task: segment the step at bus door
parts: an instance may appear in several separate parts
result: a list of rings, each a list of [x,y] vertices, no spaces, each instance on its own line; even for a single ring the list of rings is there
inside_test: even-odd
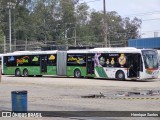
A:
[[[40,65],[41,73],[47,72],[47,55],[42,55],[40,58]]]
[[[87,74],[94,74],[94,55],[92,54],[88,54],[87,57],[86,62],[87,60],[86,66]]]

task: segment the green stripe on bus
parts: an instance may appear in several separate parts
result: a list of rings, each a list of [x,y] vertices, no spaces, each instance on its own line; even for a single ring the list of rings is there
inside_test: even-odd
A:
[[[108,77],[106,73],[103,68],[104,67],[96,67],[96,70],[99,76],[99,77],[108,78]]]

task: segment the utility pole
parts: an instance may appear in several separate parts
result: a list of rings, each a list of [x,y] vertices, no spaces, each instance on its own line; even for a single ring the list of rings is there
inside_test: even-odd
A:
[[[104,43],[105,47],[106,47],[110,46],[108,45],[107,34],[107,28],[106,15],[106,9],[105,0],[103,0],[103,5],[104,11],[103,9],[104,13]]]
[[[17,49],[16,44],[17,43],[16,40],[16,36],[15,23],[15,12],[14,15],[14,51]]]
[[[11,2],[12,1],[8,2],[7,3],[7,7],[9,10],[9,36],[10,48],[10,52],[12,52],[12,44],[11,37],[12,39],[11,34],[12,36],[11,32],[12,28],[11,27],[11,9],[14,9],[16,4]]]
[[[27,39],[26,37],[25,46],[25,52],[27,49]]]
[[[64,30],[64,36],[66,48],[67,51],[69,46],[68,43],[68,38],[67,34],[69,29],[68,28]]]
[[[9,36],[10,48],[10,53],[12,50],[11,47],[12,49],[11,40],[11,9],[9,7]]]
[[[6,53],[6,36],[4,34],[4,53]]]
[[[75,37],[74,41],[75,47],[77,46],[77,19],[78,21],[77,16],[78,15],[76,9],[75,9],[74,13],[75,11],[75,16],[76,20],[75,21],[74,34],[74,39]],[[75,6],[77,4],[78,5],[79,4],[79,0],[76,0],[75,2]]]
[[[77,45],[76,33],[76,26],[74,31],[75,37],[75,42],[74,40],[75,44],[75,48],[77,46],[76,43]]]

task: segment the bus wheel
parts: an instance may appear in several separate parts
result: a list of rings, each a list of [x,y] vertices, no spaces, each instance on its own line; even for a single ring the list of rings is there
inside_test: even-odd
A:
[[[74,77],[76,78],[80,78],[81,77],[81,73],[79,69],[76,69],[74,72]]]
[[[21,75],[20,69],[16,69],[15,74],[16,77],[20,77]]]
[[[23,72],[24,77],[28,77],[28,70],[26,69],[24,69]]]
[[[119,81],[120,80],[125,80],[125,75],[123,71],[119,70],[118,72],[117,70],[116,77]]]
[[[42,75],[36,75],[36,77],[42,77]]]

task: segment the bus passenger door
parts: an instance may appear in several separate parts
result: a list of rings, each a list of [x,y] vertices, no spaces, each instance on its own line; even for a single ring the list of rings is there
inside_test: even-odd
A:
[[[46,72],[47,72],[47,55],[42,55],[40,58],[40,65],[41,73]]]
[[[127,61],[129,61],[129,65],[128,76],[130,78],[139,77],[140,75],[140,70],[141,72],[143,68],[142,65],[141,55],[139,54],[132,54],[129,56],[129,60]]]
[[[94,74],[94,55],[92,54],[87,54],[86,62],[86,66],[87,74]]]

